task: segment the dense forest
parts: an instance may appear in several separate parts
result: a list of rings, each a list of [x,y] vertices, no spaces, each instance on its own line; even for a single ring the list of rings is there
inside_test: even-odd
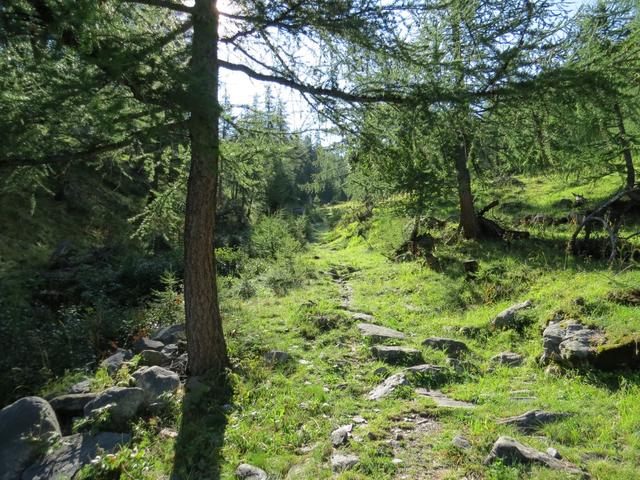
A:
[[[423,0],[225,0],[4,0],[0,5],[0,345],[0,480],[60,478],[88,479],[335,478],[475,479],[566,478],[636,479],[640,470],[640,268],[640,184],[636,170],[640,148],[640,6],[636,0]],[[237,103],[239,75],[260,85],[249,104]],[[293,120],[293,101],[304,102],[305,124]]]

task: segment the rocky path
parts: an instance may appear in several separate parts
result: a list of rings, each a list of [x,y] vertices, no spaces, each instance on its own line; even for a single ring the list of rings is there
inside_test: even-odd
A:
[[[328,273],[337,286],[341,308],[349,312],[356,323],[363,342],[370,347],[371,357],[389,364],[390,371],[385,380],[366,395],[367,400],[372,402],[383,401],[400,388],[412,387],[415,397],[429,398],[435,405],[434,409],[452,409],[468,411],[471,416],[477,405],[450,397],[435,388],[420,388],[414,380],[428,377],[432,386],[442,379],[442,385],[451,380],[446,377],[466,357],[473,354],[465,343],[455,339],[436,337],[427,338],[422,343],[423,347],[441,350],[447,355],[447,366],[431,365],[423,362],[422,351],[407,345],[409,335],[380,324],[372,314],[353,309],[354,290],[349,280],[359,270],[350,266],[338,265],[330,268]],[[443,428],[431,410],[416,410],[408,399],[407,410],[399,416],[391,417],[391,425],[383,438],[371,438],[388,444],[392,452],[396,479],[411,480],[450,478],[455,472],[440,462],[434,448],[440,437]],[[500,437],[484,462],[488,464],[498,460],[506,464],[515,461],[522,463],[542,465],[551,469],[576,474],[584,474],[581,469],[561,459],[553,448],[546,452],[539,452],[508,437]],[[358,456],[349,451],[349,440],[359,426],[357,422],[339,428],[330,434],[334,450],[330,463],[335,473],[355,467],[359,462]],[[545,423],[561,420],[565,415],[561,413],[530,411],[516,417],[503,419],[496,419],[496,423],[517,425],[523,432],[534,432]],[[519,322],[519,312],[531,307],[531,302],[527,301],[513,306],[497,315],[490,324],[495,328],[503,329]],[[512,352],[503,352],[492,360],[495,364],[515,368],[522,363],[523,357]],[[462,453],[473,448],[472,444],[459,434],[453,439],[452,446]]]

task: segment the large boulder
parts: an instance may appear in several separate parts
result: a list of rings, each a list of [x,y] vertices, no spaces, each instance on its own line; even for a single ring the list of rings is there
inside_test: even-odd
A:
[[[80,393],[76,394],[68,394],[59,396],[52,399],[50,403],[58,418],[63,434],[67,434],[71,433],[74,419],[83,415],[85,405],[97,397],[98,393]]]
[[[85,416],[91,416],[108,409],[110,416],[110,420],[109,424],[118,427],[124,426],[129,420],[135,416],[138,410],[143,403],[145,396],[144,390],[140,388],[112,387],[100,393],[94,400],[87,403],[84,408],[84,412]]]
[[[584,475],[584,471],[577,467],[565,461],[563,461],[524,445],[509,437],[505,436],[501,436],[494,444],[492,449],[485,461],[487,465],[499,460],[506,465],[511,465],[519,463],[526,464],[538,464],[555,470],[559,470],[574,474]]]
[[[522,322],[520,315],[521,311],[529,308],[533,305],[529,299],[521,303],[516,304],[504,310],[495,316],[491,321],[492,326],[499,329],[516,329],[522,326]]]
[[[116,352],[101,362],[100,366],[107,369],[107,371],[110,375],[114,375],[120,368],[123,364],[133,358],[133,353],[129,350],[122,349],[118,348]]]
[[[132,346],[133,352],[140,353],[146,350],[155,350],[159,351],[163,349],[165,344],[162,342],[145,337],[142,337],[135,341]]]
[[[369,323],[359,323],[357,326],[362,336],[370,338],[374,342],[383,342],[387,340],[396,339],[405,339],[405,334],[396,330],[389,328]]]
[[[419,364],[423,361],[422,354],[419,350],[413,348],[400,346],[374,346],[371,351],[374,357],[379,360],[392,364],[414,365]]]
[[[73,394],[84,393],[90,393],[93,385],[93,379],[89,378],[76,383],[69,388],[68,393]]]
[[[50,405],[59,416],[83,415],[82,414],[87,403],[95,399],[99,395],[96,393],[79,393],[75,394],[67,394],[56,397],[50,400]]]
[[[175,392],[180,386],[180,379],[177,373],[158,366],[153,366],[149,367],[144,367],[136,371],[133,375],[137,386],[144,391],[144,401],[145,405],[150,406],[157,402],[161,395]]]
[[[166,327],[164,327],[156,331],[151,337],[151,339],[166,344],[175,344],[181,340],[186,340],[186,333],[184,324],[176,324]]]
[[[140,365],[149,366],[163,366],[167,365],[171,363],[171,358],[165,354],[160,351],[154,350],[143,350],[140,354]]]
[[[456,357],[468,351],[468,347],[464,342],[457,340],[448,338],[434,337],[430,337],[423,341],[422,345],[432,348],[444,351],[448,356]]]
[[[640,367],[640,353],[637,347],[640,338],[631,336],[618,342],[608,342],[605,333],[597,328],[586,326],[576,321],[569,320],[550,323],[543,332],[543,354],[541,358],[542,363],[556,362],[563,365],[574,368],[589,366],[605,370],[613,370],[627,367],[636,368]]]
[[[46,446],[60,438],[61,434],[60,427],[54,411],[46,400],[38,397],[25,397],[3,408],[0,412],[0,480],[13,480],[20,478],[20,474],[36,459]]]
[[[89,433],[77,434],[62,438],[61,445],[43,459],[30,467],[22,475],[21,480],[72,479],[80,469],[87,465],[101,453],[114,453],[118,447],[130,442],[130,434],[103,432],[94,435]]]

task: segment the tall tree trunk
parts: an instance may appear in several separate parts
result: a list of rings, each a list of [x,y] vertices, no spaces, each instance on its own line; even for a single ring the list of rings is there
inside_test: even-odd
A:
[[[462,134],[455,150],[455,164],[456,168],[460,210],[460,223],[462,227],[464,237],[468,239],[477,239],[480,235],[480,231],[479,222],[474,209],[474,200],[471,189],[471,184],[470,173],[468,167],[468,151],[466,139]]]
[[[218,123],[220,112],[217,100],[218,86],[217,53],[218,30],[216,4],[215,0],[195,0],[193,19],[192,62],[190,101],[191,116],[189,125],[191,140],[191,162],[188,186],[184,240],[185,256],[185,303],[187,346],[189,358],[188,370],[191,375],[199,375],[208,372],[215,374],[222,373],[228,364],[228,359],[218,303],[213,239],[215,219],[219,148]]]
[[[630,143],[626,133],[622,112],[619,103],[615,101],[614,106],[620,142],[622,148],[623,156],[625,161],[627,178],[626,179],[626,188],[631,189],[635,184],[635,172]]]

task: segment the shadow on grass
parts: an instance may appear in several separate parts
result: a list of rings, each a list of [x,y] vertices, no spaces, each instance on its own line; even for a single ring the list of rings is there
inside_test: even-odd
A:
[[[176,441],[174,465],[171,480],[203,479],[212,480],[221,478],[221,467],[223,460],[221,452],[224,442],[225,431],[227,423],[227,415],[226,406],[230,403],[232,396],[232,389],[226,378],[217,379],[205,378],[191,378],[187,383],[182,410],[182,418],[179,434]]]

